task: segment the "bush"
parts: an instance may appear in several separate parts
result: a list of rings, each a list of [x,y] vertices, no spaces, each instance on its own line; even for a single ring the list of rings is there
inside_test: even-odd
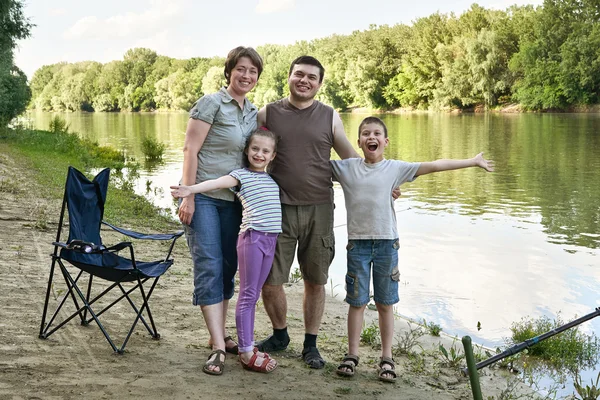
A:
[[[69,129],[69,125],[66,121],[66,120],[61,117],[57,115],[56,115],[51,118],[51,119],[49,123],[49,131],[55,134],[61,133],[65,134],[68,133]]]
[[[597,362],[599,352],[598,341],[597,337],[593,334],[587,335],[579,331],[579,325],[538,343],[529,348],[529,355],[537,357],[549,363],[560,370],[565,369],[572,371],[594,366]],[[545,315],[537,319],[524,318],[519,322],[513,323],[511,327],[512,337],[508,342],[509,346],[518,344],[564,325],[559,313],[554,321]]]
[[[142,142],[142,151],[147,161],[148,160],[161,160],[163,156],[166,147],[164,143],[159,142],[154,138],[150,138],[146,137]]]

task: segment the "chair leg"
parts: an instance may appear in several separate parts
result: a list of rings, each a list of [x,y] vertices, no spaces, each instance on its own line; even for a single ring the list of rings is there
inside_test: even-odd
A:
[[[153,283],[149,291],[147,297],[144,291],[142,281],[138,278],[138,282],[137,287],[140,287],[140,292],[142,296],[143,302],[142,306],[137,313],[136,319],[134,321],[129,331],[121,348],[121,351],[123,351],[127,343],[137,324],[138,320],[144,320],[142,315],[145,308],[152,326],[152,331],[150,332],[152,336],[155,340],[160,340],[160,335],[157,331],[148,302],[153,291],[158,281],[159,277],[155,278]],[[134,309],[137,308],[132,304],[131,304]],[[127,296],[127,297],[129,301],[129,297]],[[149,327],[146,325],[147,329]]]
[[[45,324],[48,307],[49,302],[49,298],[52,285],[53,278],[55,265],[57,259],[53,256],[48,282],[43,311],[41,325],[40,327],[39,338],[46,339],[47,337],[44,331],[45,329]]]
[[[57,306],[52,316],[46,325],[42,333],[41,338],[44,339],[48,337],[58,329],[63,326],[76,316],[82,317],[82,312],[84,308],[79,306],[73,294],[73,286],[69,282],[65,275],[70,275],[68,271],[58,258],[57,261],[65,279],[68,290],[65,294],[60,302]],[[48,331],[53,324],[56,318],[69,297],[71,296],[75,305],[77,311],[75,312],[52,329],[53,330]],[[80,271],[73,283],[76,285],[81,276],[83,272],[84,271]]]
[[[86,300],[89,305],[89,303],[90,297],[93,279],[93,275],[89,274],[88,273],[89,276],[88,287],[86,296]],[[83,314],[83,318],[81,322],[82,325],[86,326],[90,323],[89,322],[87,318],[87,309],[86,307]]]
[[[115,345],[107,332],[86,300],[85,297],[79,288],[75,283],[70,275],[67,275],[70,282],[85,306],[96,323],[115,352],[122,353]]]

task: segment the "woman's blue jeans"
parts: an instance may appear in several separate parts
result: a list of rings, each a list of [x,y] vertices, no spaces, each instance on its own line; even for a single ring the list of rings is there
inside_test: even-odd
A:
[[[241,222],[241,204],[237,201],[229,201],[211,198],[201,194],[195,194],[195,211],[190,225],[185,227],[186,236],[194,267],[194,282],[193,305],[213,305],[232,298],[234,294],[234,279],[237,269],[237,260],[236,243]]]

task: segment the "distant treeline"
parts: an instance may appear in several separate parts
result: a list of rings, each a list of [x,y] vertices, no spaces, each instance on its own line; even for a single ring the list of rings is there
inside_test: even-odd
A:
[[[600,103],[600,3],[596,0],[546,0],[542,6],[513,6],[503,11],[486,9],[475,4],[460,16],[437,13],[414,21],[412,25],[376,26],[347,35],[337,35],[291,45],[266,45],[256,48],[266,63],[257,87],[249,97],[258,107],[287,95],[287,75],[290,61],[299,55],[309,54],[318,58],[326,68],[325,81],[319,95],[320,99],[338,109],[365,107],[376,109],[391,109],[400,107],[445,109],[452,108],[466,109],[476,107],[491,108],[514,101],[529,110],[555,110]],[[123,60],[102,64],[97,62],[61,63],[43,67],[36,71],[30,82],[32,94],[31,107],[44,110],[132,111],[189,109],[195,100],[204,94],[216,91],[223,83],[223,57],[180,60],[158,55],[150,49],[137,48],[127,51]]]

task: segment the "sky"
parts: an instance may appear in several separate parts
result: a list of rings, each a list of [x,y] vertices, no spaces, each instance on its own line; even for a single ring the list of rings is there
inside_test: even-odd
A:
[[[15,52],[15,62],[30,78],[36,70],[42,66],[64,61],[73,62],[90,60],[104,63],[114,60],[120,60],[128,49],[139,47],[150,48],[159,54],[182,59],[197,57],[225,56],[229,50],[239,45],[255,47],[266,44],[288,44],[338,34],[349,34],[354,31],[368,29],[370,25],[394,25],[400,23],[408,24],[417,19],[437,12],[461,14],[473,4],[474,0],[370,0],[366,1],[352,0],[119,0],[88,1],[73,0],[23,0],[25,14],[35,26],[29,39],[20,41]],[[544,0],[480,0],[476,3],[486,8],[503,10],[513,4],[541,4]]]

